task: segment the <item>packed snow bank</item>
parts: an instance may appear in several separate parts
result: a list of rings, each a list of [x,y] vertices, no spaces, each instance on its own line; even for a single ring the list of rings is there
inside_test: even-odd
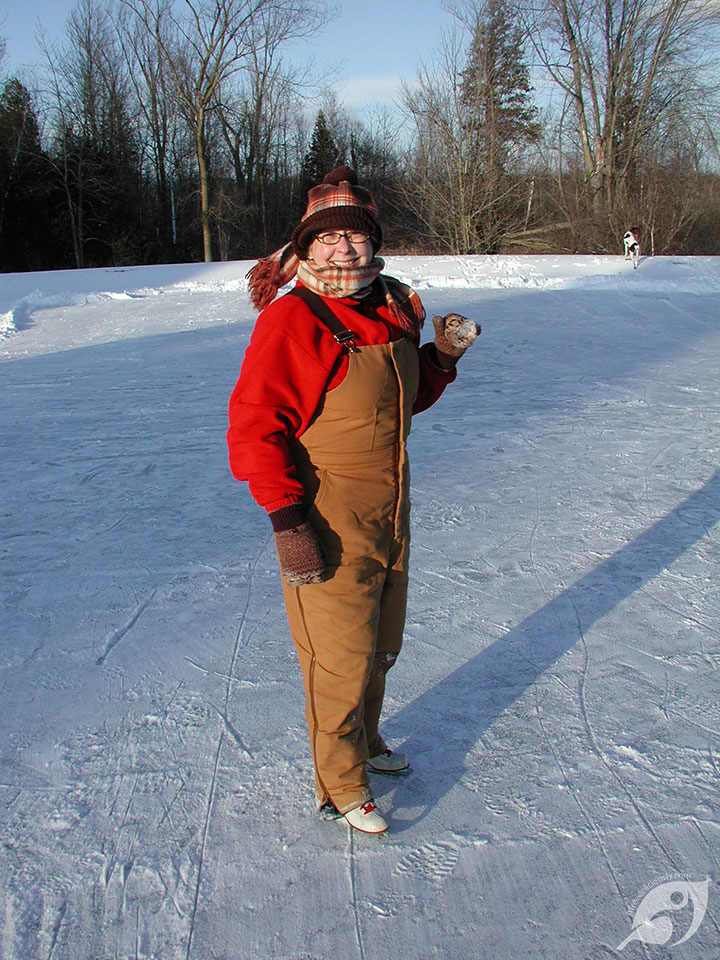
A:
[[[421,290],[433,289],[544,290],[603,287],[631,292],[667,290],[720,291],[720,257],[670,257],[643,258],[637,271],[622,256],[580,256],[558,255],[541,257],[525,256],[483,256],[419,258],[407,257],[388,258],[388,271]]]
[[[0,312],[13,308],[13,304],[53,299],[58,306],[64,301],[68,306],[80,302],[80,298],[95,295],[143,295],[148,292],[174,288],[197,289],[198,283],[205,287],[211,286],[215,289],[232,290],[246,287],[245,274],[252,263],[235,261],[227,262],[136,266],[5,274],[0,274]]]
[[[42,272],[36,273],[0,275],[0,338],[35,325],[37,314],[55,308],[100,305],[109,301],[127,299],[147,301],[147,321],[136,333],[149,335],[184,328],[188,322],[186,315],[176,315],[175,320],[156,309],[153,301],[171,292],[204,293],[247,291],[245,275],[252,264],[241,262],[205,264],[182,264]],[[83,342],[114,339],[109,326],[104,337],[99,331],[82,330]]]

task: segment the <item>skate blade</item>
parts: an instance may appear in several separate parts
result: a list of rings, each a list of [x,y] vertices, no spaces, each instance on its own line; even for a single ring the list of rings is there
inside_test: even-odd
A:
[[[385,770],[376,768],[369,764],[366,767],[369,772],[377,775],[386,776],[394,778],[401,778],[410,776],[412,772],[412,767],[409,766],[400,770]]]

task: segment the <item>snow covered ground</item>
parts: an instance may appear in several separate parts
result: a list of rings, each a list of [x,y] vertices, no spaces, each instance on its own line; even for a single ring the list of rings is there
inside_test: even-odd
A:
[[[413,574],[405,650],[390,678],[384,733],[413,758],[410,778],[374,778],[375,798],[392,823],[385,838],[366,837],[315,817],[299,672],[286,625],[269,523],[226,467],[226,405],[253,323],[241,262],[0,276],[2,496],[0,654],[0,955],[3,960],[430,960],[598,960],[609,957],[715,959],[720,956],[720,258],[643,260],[635,273],[620,257],[391,258],[387,270],[417,285],[430,313],[457,310],[481,321],[483,334],[440,403],[417,418],[411,440],[414,515]],[[662,916],[625,943],[644,913]]]

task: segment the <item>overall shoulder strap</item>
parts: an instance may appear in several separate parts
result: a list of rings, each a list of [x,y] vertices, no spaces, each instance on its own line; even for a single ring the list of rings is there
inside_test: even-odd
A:
[[[338,343],[345,347],[349,353],[358,351],[353,342],[357,335],[347,328],[343,324],[320,296],[307,288],[296,286],[288,293],[304,301],[310,309],[329,329]]]

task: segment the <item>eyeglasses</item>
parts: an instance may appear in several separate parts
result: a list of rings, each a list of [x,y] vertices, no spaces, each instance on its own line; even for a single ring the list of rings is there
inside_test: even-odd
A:
[[[353,231],[345,231],[343,232],[328,232],[315,235],[316,239],[323,244],[328,245],[335,245],[339,243],[343,236],[352,244],[360,244],[370,240],[370,236],[367,232]]]

